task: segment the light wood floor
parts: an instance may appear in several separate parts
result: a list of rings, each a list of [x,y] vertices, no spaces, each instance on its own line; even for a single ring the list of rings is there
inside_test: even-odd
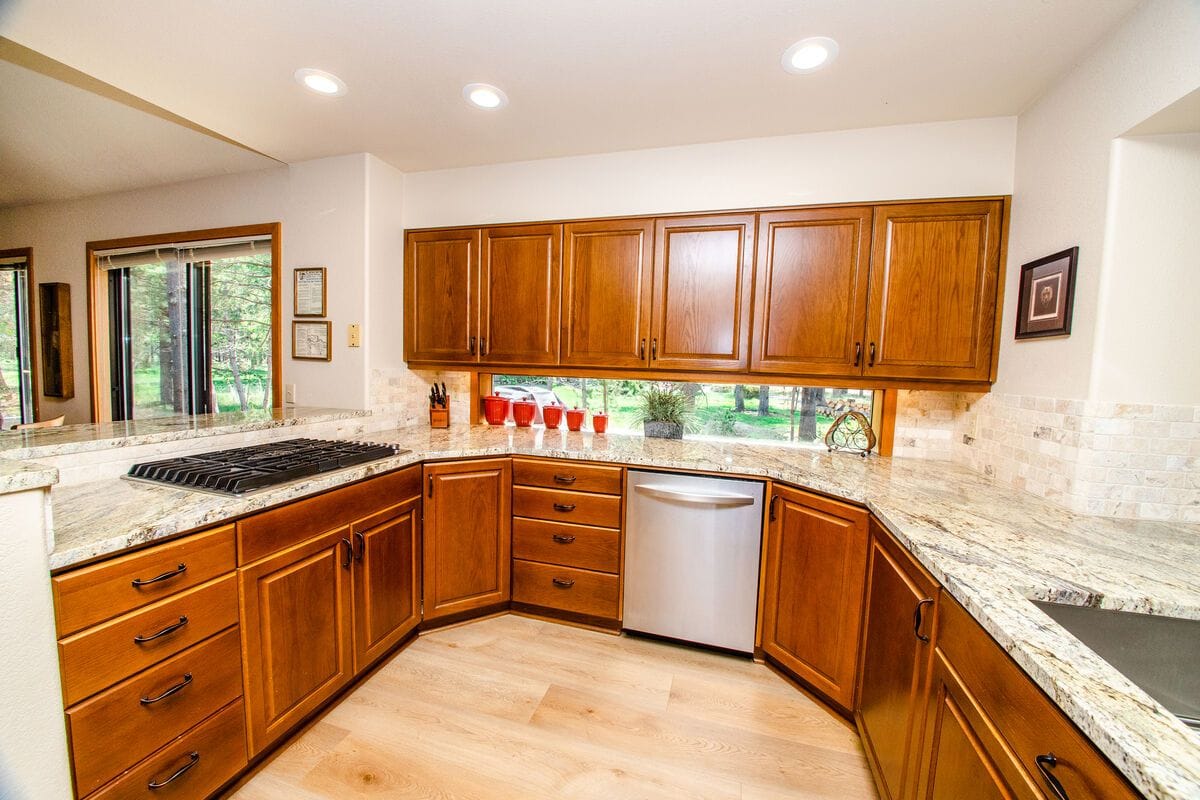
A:
[[[855,731],[763,666],[747,660],[631,637],[618,637],[515,616],[504,616],[427,634],[419,638],[302,735],[233,795],[238,800],[297,800],[362,797],[497,800],[504,798],[638,798],[805,799],[872,800],[877,796]]]

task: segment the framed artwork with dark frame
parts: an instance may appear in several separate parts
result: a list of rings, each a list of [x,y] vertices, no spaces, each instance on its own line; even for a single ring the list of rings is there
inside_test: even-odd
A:
[[[331,321],[292,321],[292,358],[299,360],[331,361]]]
[[[293,316],[304,317],[308,316],[321,317],[326,315],[327,296],[326,283],[326,267],[304,267],[293,269],[294,281],[294,303]]]
[[[1071,326],[1078,247],[1074,247],[1025,264],[1021,266],[1015,339],[1024,339],[1066,335],[1070,334]]]

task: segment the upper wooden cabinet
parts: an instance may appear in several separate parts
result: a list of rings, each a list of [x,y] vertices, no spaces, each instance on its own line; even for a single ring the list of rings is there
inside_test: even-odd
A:
[[[564,291],[563,295],[561,363],[565,365],[626,368],[644,367],[648,356],[654,227],[653,219],[628,219],[608,221],[572,223],[565,226]]]
[[[748,359],[755,223],[755,214],[741,214],[699,217],[669,218],[656,220],[653,299],[651,322],[650,367],[661,369],[697,369],[746,370]]]
[[[482,231],[478,349],[481,362],[487,364],[521,365],[554,364],[558,363],[562,226],[555,224],[488,228]]]
[[[865,376],[972,381],[991,380],[1000,267],[1002,208],[1001,201],[964,201],[880,206],[875,210],[867,336],[867,363]]]
[[[807,209],[760,214],[754,312],[754,338],[750,367],[757,372],[830,376],[861,375],[864,358],[866,315],[872,210],[869,206],[826,209]]]
[[[478,228],[410,233],[407,238],[407,255],[405,265],[405,358],[410,361],[473,362],[477,360],[478,277],[481,235]]]

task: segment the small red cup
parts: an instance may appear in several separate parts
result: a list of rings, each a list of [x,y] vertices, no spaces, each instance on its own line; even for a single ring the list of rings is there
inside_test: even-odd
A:
[[[568,430],[571,431],[580,431],[584,422],[586,411],[582,409],[575,408],[569,409],[565,412]]]
[[[557,429],[562,420],[563,412],[563,408],[555,404],[549,404],[542,407],[543,420],[547,429]]]
[[[500,426],[504,425],[507,417],[510,403],[509,399],[501,396],[494,395],[483,398],[485,420],[490,425]]]
[[[517,427],[529,427],[536,414],[537,406],[535,402],[518,400],[512,403],[513,418]]]
[[[604,413],[593,413],[592,418],[592,427],[595,433],[600,434],[604,434],[606,431],[608,420],[608,415]]]

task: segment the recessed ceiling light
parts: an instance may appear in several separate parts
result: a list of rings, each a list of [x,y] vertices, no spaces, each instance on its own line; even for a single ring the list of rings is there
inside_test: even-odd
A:
[[[837,42],[831,38],[822,36],[804,38],[795,43],[785,51],[782,57],[782,66],[788,72],[796,74],[802,74],[814,71],[832,62],[837,56],[839,49]]]
[[[335,75],[324,71],[312,68],[303,68],[295,71],[294,78],[306,88],[318,94],[326,96],[340,96],[346,94],[347,90],[346,84]]]
[[[508,99],[504,92],[493,85],[481,83],[472,83],[465,86],[463,90],[463,97],[474,106],[485,109],[496,109],[507,105]]]

